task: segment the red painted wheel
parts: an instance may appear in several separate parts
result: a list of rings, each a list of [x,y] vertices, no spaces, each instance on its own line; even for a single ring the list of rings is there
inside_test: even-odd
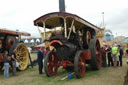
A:
[[[57,72],[59,67],[59,60],[55,53],[56,52],[50,51],[49,51],[45,57],[44,62],[44,70],[45,72],[48,77],[56,75]]]
[[[74,69],[76,77],[79,78],[83,77],[85,73],[86,67],[85,66],[85,62],[84,58],[82,54],[82,51],[77,51],[74,59]]]
[[[100,49],[100,45],[99,40],[98,40],[95,38],[90,40],[89,48],[91,52],[92,60],[91,58],[91,63],[90,64],[93,69],[97,70],[101,68],[102,63],[102,59]]]

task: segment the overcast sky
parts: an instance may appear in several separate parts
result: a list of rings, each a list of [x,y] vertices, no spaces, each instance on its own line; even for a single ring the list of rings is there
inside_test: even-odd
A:
[[[105,21],[106,27],[106,29],[110,29],[113,33],[115,36],[116,32],[119,37],[119,35],[128,36],[128,4],[127,6],[128,1],[126,0],[65,0],[66,10],[66,12],[72,13],[77,15],[94,24],[95,25],[100,26],[102,22],[102,12],[104,12]],[[32,37],[39,37],[40,35],[38,31],[37,27],[34,26],[33,21],[39,17],[43,15],[48,13],[53,12],[59,11],[59,0],[0,0],[0,28],[6,28],[11,30],[15,30],[18,29],[21,31],[26,31],[30,33]]]

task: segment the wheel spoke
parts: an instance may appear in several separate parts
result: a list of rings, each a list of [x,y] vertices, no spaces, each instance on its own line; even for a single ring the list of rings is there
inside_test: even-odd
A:
[[[25,62],[20,61],[19,64],[21,65],[25,65]]]

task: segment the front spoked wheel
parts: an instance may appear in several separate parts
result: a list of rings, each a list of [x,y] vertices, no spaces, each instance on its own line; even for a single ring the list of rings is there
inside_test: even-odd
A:
[[[44,60],[44,69],[47,76],[50,77],[56,75],[57,72],[59,67],[59,61],[58,57],[57,57],[55,52],[51,51],[49,51],[46,56]]]
[[[84,77],[85,71],[86,70],[84,57],[83,56],[82,51],[77,51],[74,59],[74,69],[76,77],[79,78]]]

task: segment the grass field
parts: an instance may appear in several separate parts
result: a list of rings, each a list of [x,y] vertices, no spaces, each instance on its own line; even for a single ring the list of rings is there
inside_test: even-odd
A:
[[[0,71],[0,85],[123,85],[124,79],[125,74],[126,76],[127,66],[124,62],[124,64],[123,67],[116,67],[118,68],[110,67],[102,68],[98,71],[94,71],[90,70],[86,71],[84,78],[78,79],[73,75],[73,79],[67,80],[69,79],[62,80],[60,80],[68,74],[64,69],[60,68],[56,76],[52,77],[48,77],[44,74],[45,75],[39,75],[38,72],[38,66],[34,66],[34,68],[29,67],[29,68],[24,71],[17,72],[17,75],[19,76],[15,76],[15,77],[11,75],[11,72],[10,74],[10,78],[4,78],[3,75],[3,71]],[[32,57],[36,59],[36,54],[33,54]],[[123,58],[123,61],[125,62],[127,58],[125,58],[127,57]]]

